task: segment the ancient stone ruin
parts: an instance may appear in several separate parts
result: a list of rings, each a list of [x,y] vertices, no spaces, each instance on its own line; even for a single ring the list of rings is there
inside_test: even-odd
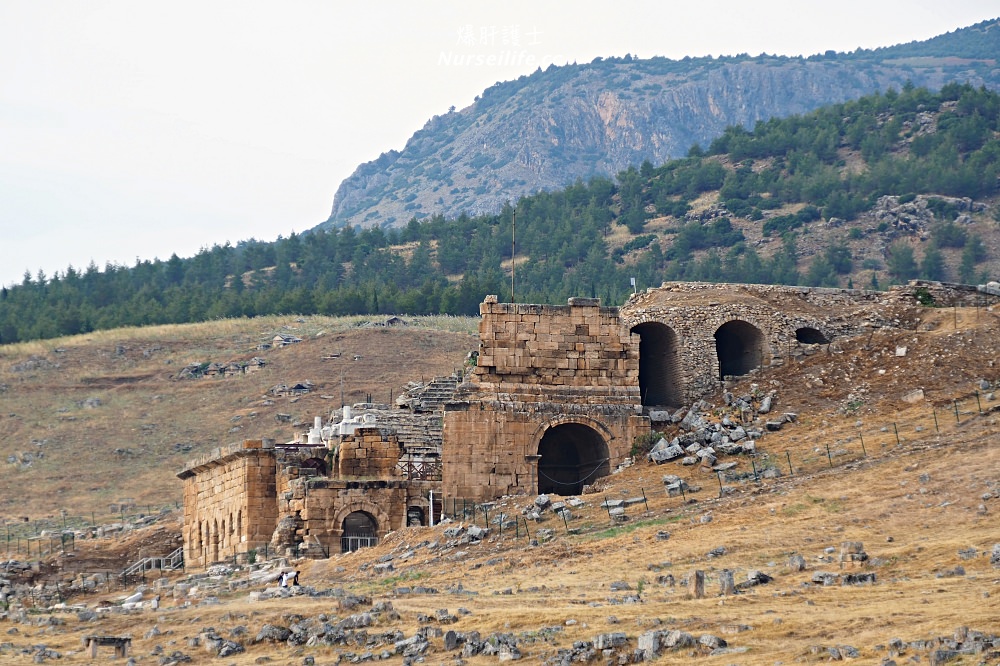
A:
[[[388,532],[409,525],[432,525],[451,502],[479,502],[517,493],[575,495],[628,460],[636,438],[649,433],[655,421],[723,386],[726,378],[739,377],[877,328],[913,328],[917,301],[950,304],[978,303],[985,293],[970,287],[918,282],[886,292],[775,286],[667,283],[632,296],[623,307],[602,307],[598,299],[571,298],[565,306],[501,303],[492,295],[481,304],[480,341],[469,373],[410,385],[394,406],[370,404],[346,406],[287,445],[252,439],[191,462],[177,475],[184,481],[184,552],[187,565],[196,567],[264,552],[322,557],[374,544]]]

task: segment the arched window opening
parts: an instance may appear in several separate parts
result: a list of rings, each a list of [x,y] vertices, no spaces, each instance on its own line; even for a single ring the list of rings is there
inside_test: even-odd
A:
[[[424,508],[417,506],[410,506],[407,511],[407,526],[425,526],[424,517]]]

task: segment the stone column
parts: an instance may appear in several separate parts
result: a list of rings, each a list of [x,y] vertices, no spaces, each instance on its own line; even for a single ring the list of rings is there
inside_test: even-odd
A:
[[[542,455],[534,455],[525,455],[525,460],[528,464],[529,468],[529,495],[538,495],[537,477],[538,463]]]
[[[732,570],[725,569],[720,572],[719,578],[720,586],[720,593],[725,596],[737,594],[734,582],[734,575]]]
[[[704,572],[700,570],[696,570],[691,573],[688,580],[688,590],[691,597],[696,599],[705,598],[704,585],[705,577]]]

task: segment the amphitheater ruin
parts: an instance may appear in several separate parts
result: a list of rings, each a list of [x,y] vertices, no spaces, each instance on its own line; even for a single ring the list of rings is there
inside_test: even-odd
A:
[[[880,327],[912,327],[914,306],[930,298],[938,304],[971,303],[983,297],[982,288],[915,282],[886,292],[757,285],[670,283],[632,295],[622,307],[604,307],[598,299],[571,298],[565,306],[501,303],[491,295],[480,305],[479,346],[466,373],[414,386],[392,406],[368,404],[345,406],[288,445],[251,439],[188,463],[178,475],[184,485],[184,553],[187,566],[198,567],[263,551],[320,558],[374,544],[388,532],[409,525],[431,525],[459,501],[483,502],[513,493],[575,495],[628,459],[634,441],[680,408],[721,387],[729,377],[738,377]]]

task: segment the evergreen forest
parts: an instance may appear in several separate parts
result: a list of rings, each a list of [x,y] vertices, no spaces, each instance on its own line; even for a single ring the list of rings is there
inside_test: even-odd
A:
[[[492,215],[415,218],[401,228],[321,228],[267,242],[252,239],[203,249],[193,257],[71,268],[51,275],[26,273],[20,283],[0,288],[0,343],[50,338],[102,329],[273,314],[474,314],[487,293],[511,300],[512,252],[515,259],[513,297],[519,302],[560,303],[570,296],[600,297],[605,304],[620,305],[631,292],[630,278],[643,288],[674,280],[790,284],[848,287],[860,268],[871,268],[871,281],[856,287],[881,287],[918,277],[967,282],[983,280],[988,243],[956,222],[960,212],[949,198],[996,201],[1000,167],[1000,94],[967,85],[947,84],[938,92],[907,86],[803,115],[761,122],[752,128],[730,127],[707,147],[693,146],[686,157],[658,166],[645,162],[620,173],[521,198]],[[905,202],[928,195],[935,222],[921,259],[891,229],[854,224],[886,194]],[[833,222],[843,225],[844,237],[806,260],[798,247],[812,226]],[[888,246],[882,266],[856,266],[848,243],[880,234]],[[772,242],[760,247],[748,242],[744,230],[752,227]],[[961,252],[961,265],[947,270],[941,252]]]

